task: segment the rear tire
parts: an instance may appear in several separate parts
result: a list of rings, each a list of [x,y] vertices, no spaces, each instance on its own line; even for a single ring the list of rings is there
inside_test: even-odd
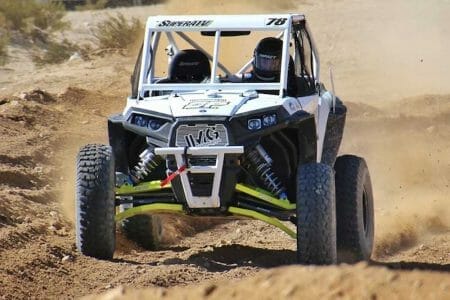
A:
[[[85,255],[101,259],[112,259],[115,248],[115,221],[114,182],[115,178],[114,171],[114,160],[112,154],[112,150],[109,145],[85,145],[79,152],[77,159],[76,182],[76,242],[78,250]]]
[[[310,264],[323,265],[336,263],[336,232],[335,189],[334,174],[331,167],[322,163],[308,163],[299,167],[297,177],[298,186],[297,189],[297,261],[301,264]]]
[[[335,163],[336,177],[336,196],[337,228],[337,242],[338,260],[341,262],[353,263],[364,260],[369,260],[373,249],[374,231],[374,209],[372,188],[369,171],[364,159],[353,155],[346,155],[338,158]]]
[[[162,227],[160,217],[155,215],[151,216],[145,215],[137,215],[122,221],[122,228],[125,235],[128,239],[135,242],[139,246],[147,250],[156,250],[160,244]]]

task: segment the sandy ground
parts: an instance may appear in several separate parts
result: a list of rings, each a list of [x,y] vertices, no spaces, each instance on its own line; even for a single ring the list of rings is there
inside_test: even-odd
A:
[[[79,146],[89,142],[106,142],[106,116],[122,109],[128,90],[128,82],[135,58],[131,55],[114,54],[89,61],[75,60],[60,65],[35,68],[22,48],[12,48],[12,61],[0,70],[0,299],[49,298],[73,298],[105,292],[103,299],[139,299],[143,298],[188,299],[255,299],[306,298],[329,299],[342,298],[449,299],[450,291],[450,86],[443,83],[450,79],[449,35],[450,1],[359,1],[355,0],[282,2],[264,1],[257,5],[240,1],[217,2],[213,7],[206,1],[191,0],[150,7],[119,9],[123,14],[143,19],[149,14],[180,13],[189,8],[189,13],[222,13],[280,11],[302,11],[307,14],[321,54],[324,82],[328,84],[328,67],[333,63],[337,93],[349,106],[349,117],[341,151],[366,156],[374,185],[376,220],[375,252],[370,263],[324,267],[307,267],[291,266],[295,260],[295,242],[278,230],[257,221],[213,222],[200,223],[192,220],[166,219],[164,230],[168,244],[156,252],[145,251],[125,240],[118,232],[118,249],[112,262],[106,262],[82,256],[75,250],[73,220],[73,175],[75,155]],[[117,10],[69,13],[67,17],[73,29],[63,35],[81,43],[88,42],[91,25]],[[37,88],[50,93],[33,92]]]

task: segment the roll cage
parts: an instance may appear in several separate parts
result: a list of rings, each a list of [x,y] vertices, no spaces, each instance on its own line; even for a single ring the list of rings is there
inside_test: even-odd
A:
[[[296,76],[302,80],[310,90],[315,90],[320,77],[319,57],[304,15],[298,14],[281,14],[279,15],[215,15],[193,16],[157,16],[149,17],[147,21],[143,46],[132,79],[132,98],[142,99],[159,91],[184,91],[207,90],[223,91],[230,90],[271,90],[277,92],[280,97],[285,97],[288,81],[288,69],[290,57],[294,59]],[[245,73],[251,69],[252,61],[251,59],[235,72],[230,71],[228,67],[219,61],[221,39],[226,36],[246,35],[251,32],[263,32],[270,33],[277,32],[276,37],[283,41],[280,80],[276,82],[244,82]],[[162,78],[155,75],[155,69],[156,53],[162,48],[160,44],[162,34],[166,37],[168,44],[165,48],[169,60],[181,50],[175,38],[181,39],[191,47],[201,51],[207,56],[211,63],[211,72],[208,80],[198,83],[185,83],[171,82],[161,83]],[[214,40],[213,50],[211,54],[188,35],[192,32],[199,32],[204,36],[211,36]],[[218,70],[224,71],[224,76],[218,76]]]

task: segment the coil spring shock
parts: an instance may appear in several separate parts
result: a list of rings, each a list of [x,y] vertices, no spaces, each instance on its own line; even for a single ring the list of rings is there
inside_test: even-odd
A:
[[[139,156],[140,157],[140,161],[134,168],[130,173],[130,177],[133,183],[137,184],[142,180],[156,168],[162,161],[161,157],[157,156],[152,149],[148,148],[142,152]]]
[[[259,145],[245,153],[246,161],[250,163],[248,166],[255,170],[256,173],[261,179],[268,190],[277,196],[283,199],[287,198],[286,190],[277,175],[272,171],[271,164],[271,159],[262,147]]]

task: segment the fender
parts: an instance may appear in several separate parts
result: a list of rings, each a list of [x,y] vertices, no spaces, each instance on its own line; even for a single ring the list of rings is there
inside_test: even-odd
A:
[[[315,114],[316,118],[315,117],[317,136],[317,152],[316,161],[321,163],[324,142],[327,125],[328,120],[328,116],[330,112],[332,105],[333,99],[333,95],[327,91],[319,97],[318,103],[317,110]]]

